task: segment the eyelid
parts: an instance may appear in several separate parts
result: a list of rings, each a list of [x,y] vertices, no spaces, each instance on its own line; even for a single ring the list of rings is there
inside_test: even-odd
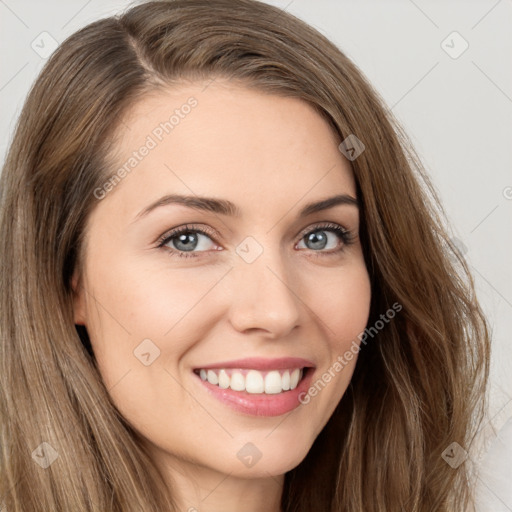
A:
[[[204,225],[188,224],[177,226],[167,231],[156,240],[157,247],[161,247],[167,242],[169,238],[183,232],[191,231],[196,232],[202,233],[216,239],[222,238],[221,234],[216,230],[210,227]]]
[[[339,230],[343,231],[347,235],[352,234],[351,230],[340,224],[328,221],[321,221],[314,223],[301,231],[298,235],[299,242],[305,236],[311,232],[318,230],[324,229],[328,230],[330,229],[335,230]]]

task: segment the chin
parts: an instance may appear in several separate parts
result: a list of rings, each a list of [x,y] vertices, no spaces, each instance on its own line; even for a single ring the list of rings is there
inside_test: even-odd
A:
[[[310,447],[306,446],[299,448],[297,443],[288,443],[284,445],[281,443],[275,447],[267,441],[264,446],[261,442],[259,450],[249,443],[243,445],[242,449],[238,452],[235,458],[235,462],[231,464],[228,473],[236,474],[242,478],[266,478],[270,476],[277,476],[282,475],[295,468],[303,461],[307,454]]]

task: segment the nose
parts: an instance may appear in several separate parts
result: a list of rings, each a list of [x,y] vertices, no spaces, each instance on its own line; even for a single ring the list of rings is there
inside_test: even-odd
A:
[[[255,261],[248,263],[240,259],[231,273],[231,285],[232,289],[229,315],[232,326],[239,332],[258,331],[264,332],[267,338],[276,339],[283,338],[299,325],[301,301],[290,282],[290,269],[285,267],[280,257],[270,257],[268,249]]]

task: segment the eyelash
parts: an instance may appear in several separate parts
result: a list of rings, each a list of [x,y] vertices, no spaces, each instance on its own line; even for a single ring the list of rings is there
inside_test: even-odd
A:
[[[182,234],[191,233],[198,233],[207,236],[212,239],[217,236],[216,232],[212,230],[203,228],[200,229],[193,226],[185,225],[185,226],[171,230],[160,237],[157,242],[157,248],[165,250],[172,256],[188,258],[198,257],[203,253],[208,251],[189,252],[181,251],[164,246],[174,238]],[[351,231],[344,228],[337,224],[331,223],[326,223],[315,226],[311,229],[302,233],[298,241],[303,240],[306,236],[317,231],[325,230],[337,234],[342,241],[342,246],[338,249],[327,251],[317,251],[311,250],[316,257],[323,256],[334,256],[340,253],[348,246],[354,243],[355,236]]]

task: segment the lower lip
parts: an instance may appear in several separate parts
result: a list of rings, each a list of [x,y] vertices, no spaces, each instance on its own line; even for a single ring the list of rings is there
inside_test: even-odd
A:
[[[209,393],[221,402],[227,405],[236,411],[255,416],[278,416],[289,412],[302,405],[299,399],[302,393],[307,393],[314,372],[314,368],[308,368],[305,375],[294,390],[285,391],[278,394],[252,394],[245,391],[235,391],[228,388],[224,389],[210,383],[194,373]]]

